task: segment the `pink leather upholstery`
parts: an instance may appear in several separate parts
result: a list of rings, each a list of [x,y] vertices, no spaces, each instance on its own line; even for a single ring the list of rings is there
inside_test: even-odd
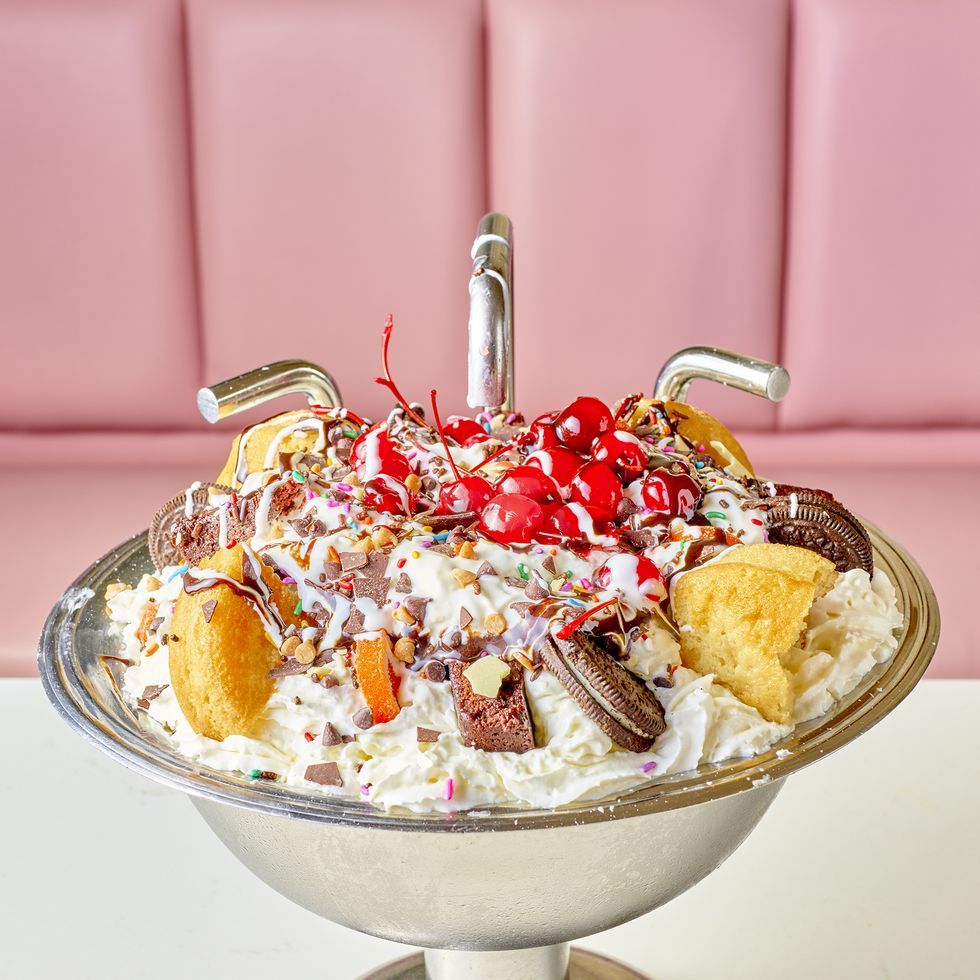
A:
[[[198,384],[197,321],[185,85],[179,6],[169,0],[101,0],[97,3],[43,0],[0,3],[0,362],[6,366],[0,390],[0,417],[5,428],[156,427],[193,424],[193,394]]]
[[[330,365],[343,389],[356,394],[364,412],[375,416],[391,408],[386,392],[370,383],[376,374],[382,326],[389,310],[395,314],[399,376],[417,378],[420,397],[437,385],[446,404],[461,404],[465,393],[468,245],[485,200],[480,6],[477,0],[336,0],[327,4],[316,0],[205,0],[189,5],[198,220],[203,292],[205,377],[221,378],[281,357],[304,357]]]
[[[489,4],[490,164],[492,206],[514,216],[520,258],[518,376],[530,411],[536,412],[583,390],[605,395],[649,388],[665,356],[695,338],[773,359],[778,355],[784,165],[787,19],[785,5],[762,0],[720,4],[711,0],[494,0]],[[716,389],[703,400],[737,423],[759,427],[772,424],[774,408],[758,400],[735,397]],[[596,355],[611,336],[632,352]]]
[[[780,414],[784,424],[795,427],[854,424],[855,420],[874,425],[977,424],[980,420],[976,365],[978,313],[980,306],[980,129],[974,122],[980,109],[979,5],[968,0],[806,0],[797,10],[785,361],[795,379],[794,393]]]
[[[944,632],[934,674],[980,677],[980,649],[969,600],[980,542],[973,524],[955,518],[980,506],[980,408],[974,364],[980,352],[980,141],[974,121],[980,98],[980,9],[973,0],[140,0],[0,0],[0,501],[9,559],[0,563],[0,673],[31,671],[33,645],[50,602],[84,565],[146,522],[156,505],[194,478],[213,475],[227,451],[228,432],[205,428],[192,409],[196,386],[280,356],[307,356],[334,371],[351,405],[372,416],[387,410],[387,396],[374,384],[383,316],[397,316],[393,358],[401,386],[418,399],[438,385],[446,411],[463,409],[469,248],[479,216],[490,207],[508,212],[516,224],[518,394],[528,413],[556,406],[578,393],[649,389],[662,357],[689,343],[717,343],[788,363],[794,389],[780,408],[696,384],[692,398],[735,422],[761,473],[832,488],[847,503],[909,545],[932,577],[944,611]],[[59,544],[45,550],[23,507],[54,490]],[[939,521],[956,535],[937,533],[936,500],[957,502]],[[929,480],[900,483],[902,467],[929,470]]]

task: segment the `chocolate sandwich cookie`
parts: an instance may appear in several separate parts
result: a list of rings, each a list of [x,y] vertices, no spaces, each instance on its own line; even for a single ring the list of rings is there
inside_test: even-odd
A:
[[[560,639],[551,632],[539,648],[541,660],[591,720],[618,745],[635,752],[646,751],[665,729],[663,710],[654,693],[639,679],[605,652],[586,632],[579,630],[567,639]]]
[[[461,661],[451,661],[448,665],[450,683],[460,731],[465,745],[489,752],[511,752],[522,753],[535,747],[533,726],[524,690],[523,668],[517,661],[510,664],[510,673],[501,681],[497,697],[485,697],[474,692],[465,674],[468,664]]]
[[[832,562],[840,573],[860,567],[870,575],[873,571],[873,551],[867,531],[854,515],[825,491],[778,484],[774,487],[777,495],[761,500],[768,512],[768,535],[771,542],[802,547],[820,554]]]
[[[173,524],[179,519],[190,520],[210,506],[209,490],[213,489],[226,494],[231,494],[231,488],[215,483],[203,483],[190,493],[191,516],[187,516],[188,496],[185,491],[166,502],[154,515],[147,533],[147,544],[154,566],[157,570],[182,562],[181,554],[172,539]]]

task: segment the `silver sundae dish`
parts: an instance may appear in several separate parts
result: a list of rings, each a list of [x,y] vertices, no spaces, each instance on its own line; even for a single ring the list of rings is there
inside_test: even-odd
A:
[[[39,669],[46,694],[64,720],[94,745],[133,770],[184,792],[220,839],[255,874],[286,897],[325,918],[365,933],[427,949],[369,975],[375,978],[484,978],[637,977],[628,967],[569,947],[570,941],[623,923],[670,901],[718,867],[752,831],[791,774],[861,735],[897,706],[922,677],[936,648],[940,618],[933,590],[915,561],[885,534],[867,523],[877,565],[893,583],[904,619],[894,656],[874,669],[826,715],[803,724],[763,754],[662,778],[616,797],[544,810],[507,806],[449,814],[384,811],[362,801],[307,793],[265,780],[252,781],[194,763],[143,726],[120,694],[122,663],[113,659],[120,645],[105,610],[105,587],[153,571],[144,533],[119,545],[81,574],[52,610],[40,640]],[[474,293],[482,314],[471,322],[471,350],[489,351],[484,372],[471,360],[471,387],[510,400],[512,351],[509,264],[497,257],[501,269]],[[789,380],[782,368],[701,347],[670,359],[658,388],[682,398],[689,378],[708,376],[776,400],[784,393]],[[262,402],[281,389],[269,383],[270,367],[261,378],[216,386],[203,402],[214,417]],[[474,251],[509,249],[509,222],[488,215]],[[318,368],[310,400],[336,397],[332,379]],[[288,362],[290,392],[302,390],[303,362]]]

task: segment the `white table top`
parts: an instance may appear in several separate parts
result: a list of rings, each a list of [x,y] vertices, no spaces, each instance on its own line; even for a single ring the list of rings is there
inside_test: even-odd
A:
[[[722,868],[665,908],[581,943],[667,980],[715,977],[792,980],[839,978],[974,978],[980,976],[976,915],[980,859],[980,681],[926,681],[887,719],[858,742],[790,779],[757,830]],[[243,980],[288,976],[345,980],[408,951],[406,947],[358,934],[317,918],[268,889],[229,855],[179,792],[162,788],[102,756],[57,720],[34,680],[1,680],[0,685],[0,739],[5,759],[0,775],[0,901],[0,978],[196,978],[225,976]]]

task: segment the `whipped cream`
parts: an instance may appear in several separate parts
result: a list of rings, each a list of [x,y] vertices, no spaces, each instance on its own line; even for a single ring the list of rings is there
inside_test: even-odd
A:
[[[763,752],[791,732],[793,726],[772,724],[713,680],[681,665],[678,645],[671,632],[651,621],[632,637],[626,667],[649,683],[665,710],[666,729],[647,753],[633,753],[616,746],[584,713],[547,670],[525,684],[539,747],[522,754],[482,752],[462,744],[449,685],[428,682],[398,663],[400,712],[395,719],[362,732],[351,719],[365,705],[342,656],[314,671],[338,683],[327,688],[303,674],[279,678],[252,737],[230,736],[219,742],[195,733],[181,711],[170,684],[166,645],[152,645],[143,650],[136,632],[146,605],[152,602],[161,621],[156,634],[165,634],[182,583],[176,569],[167,569],[108,600],[110,615],[121,629],[122,656],[132,661],[124,676],[125,692],[134,700],[163,688],[145,707],[150,724],[163,730],[179,753],[206,766],[235,773],[273,772],[288,786],[335,796],[364,798],[383,808],[447,812],[510,803],[546,808],[616,794],[665,775]],[[823,714],[877,664],[889,659],[898,645],[894,632],[903,623],[892,585],[884,573],[853,570],[840,575],[833,589],[812,606],[803,642],[789,652],[784,663],[796,695],[795,723]],[[418,559],[413,575],[424,579],[425,593],[439,603],[438,622],[452,621],[461,591],[445,580],[447,563],[434,554]],[[309,764],[337,762],[344,786],[322,786],[304,779]],[[473,615],[501,609],[491,587],[465,599]],[[321,743],[326,724],[353,740],[332,747]],[[491,557],[510,573],[516,554],[502,547]],[[436,742],[418,742],[419,726],[440,733]],[[532,553],[523,557],[538,569],[542,561]],[[388,559],[396,566],[402,556],[398,546]]]

